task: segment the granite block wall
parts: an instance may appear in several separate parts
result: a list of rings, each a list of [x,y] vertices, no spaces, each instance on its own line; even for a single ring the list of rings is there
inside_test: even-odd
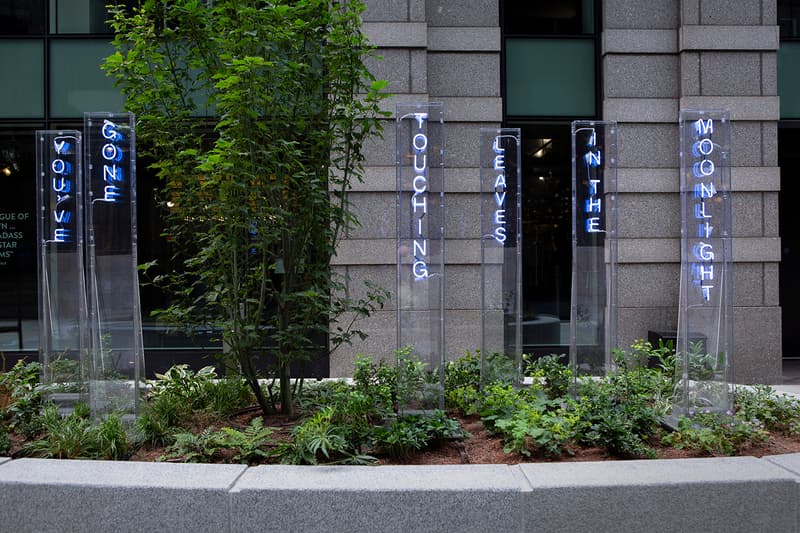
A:
[[[777,269],[780,255],[777,204],[779,173],[777,166],[777,136],[778,102],[776,84],[776,51],[779,43],[774,1],[674,0],[658,3],[658,7],[645,0],[607,0],[603,2],[603,119],[619,121],[620,203],[620,344],[625,346],[634,339],[646,337],[647,330],[674,330],[677,325],[677,290],[679,275],[678,113],[681,108],[729,108],[732,116],[732,153],[734,292],[734,365],[736,382],[780,383],[781,367],[781,332]]]
[[[779,170],[777,166],[777,123],[779,116],[776,76],[777,25],[775,0],[596,0],[602,2],[602,119],[619,121],[619,211],[620,347],[647,336],[648,330],[674,330],[677,325],[677,291],[679,272],[678,114],[681,108],[729,108],[732,115],[732,181],[734,193],[735,377],[741,383],[779,383],[781,371],[781,328],[778,296],[780,247],[778,220]],[[446,138],[446,187],[458,208],[447,208],[447,265],[454,274],[447,279],[447,356],[454,357],[479,346],[480,319],[478,289],[480,250],[475,230],[477,219],[469,220],[470,206],[477,205],[477,144],[479,127],[496,127],[502,123],[500,2],[481,0],[368,0],[363,28],[385,60],[370,63],[377,76],[390,81],[385,109],[393,112],[396,102],[439,101],[445,104]],[[384,140],[374,140],[367,148],[366,180],[354,188],[354,207],[362,222],[341,245],[334,263],[336,271],[347,275],[350,295],[363,294],[363,279],[370,279],[395,292],[395,217],[394,120],[386,120]],[[395,301],[389,300],[386,307],[360,326],[371,335],[367,340],[339,348],[331,359],[331,376],[348,376],[356,353],[391,359],[396,343]]]

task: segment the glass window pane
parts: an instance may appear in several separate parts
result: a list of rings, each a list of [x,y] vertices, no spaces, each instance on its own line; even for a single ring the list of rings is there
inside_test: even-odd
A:
[[[778,0],[778,22],[780,29],[780,38],[795,38],[800,37],[800,0]]]
[[[595,115],[595,62],[594,41],[590,39],[536,39],[510,38],[506,41],[506,115],[517,116],[570,116],[591,117]]]
[[[51,34],[109,34],[113,32],[107,22],[111,17],[107,6],[112,4],[132,6],[137,0],[50,0],[50,17],[49,26]]]
[[[38,348],[37,306],[36,220],[35,213],[36,202],[35,132],[37,125],[23,127],[7,126],[0,129],[0,182],[3,192],[0,196],[0,351]]]
[[[502,11],[503,27],[506,35],[589,35],[594,33],[594,0],[560,0],[556,2],[532,2],[528,0],[508,0],[504,2]]]
[[[44,33],[44,0],[3,0],[0,4],[0,35],[38,35]]]
[[[105,41],[93,40],[60,40],[51,42],[50,89],[51,117],[81,117],[85,111],[121,112],[124,104],[124,99],[120,92],[113,85],[113,81],[100,70],[100,65],[107,56],[113,53],[113,47]]]
[[[798,67],[800,64],[800,42],[784,42],[780,42],[780,47],[777,54],[778,58],[777,66],[778,82],[778,94],[780,97],[780,115],[782,119],[796,118],[800,118],[800,70]]]
[[[38,40],[2,40],[0,44],[0,72],[4,73],[4,83],[0,83],[0,118],[38,118],[44,116],[43,73],[43,43]]]

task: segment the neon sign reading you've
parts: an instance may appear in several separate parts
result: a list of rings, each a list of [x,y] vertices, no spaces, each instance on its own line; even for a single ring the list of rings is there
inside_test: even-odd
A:
[[[596,145],[596,130],[590,129],[591,133],[587,142],[587,151],[584,156],[584,160],[586,164],[589,187],[589,195],[584,205],[585,219],[585,228],[588,233],[600,233],[604,231],[601,226],[602,204],[602,200],[599,193],[599,186],[601,182],[601,174],[602,154],[600,150]]]
[[[60,136],[53,139],[54,156],[50,163],[50,169],[52,173],[51,188],[56,197],[56,207],[52,212],[54,225],[52,238],[53,242],[62,243],[72,243],[75,237],[74,232],[70,224],[74,216],[73,208],[74,204],[74,172],[75,168],[74,163],[75,154],[74,137],[68,136]]]
[[[695,282],[699,287],[704,301],[710,300],[711,291],[714,287],[714,247],[710,241],[714,230],[713,221],[713,213],[711,202],[717,193],[714,183],[716,168],[712,156],[715,146],[709,136],[713,134],[713,119],[704,120],[699,119],[693,123],[693,131],[695,141],[692,145],[691,152],[694,159],[691,166],[692,175],[698,181],[694,186],[694,216],[697,221],[697,240],[692,246],[692,254],[696,262],[692,266]]]
[[[423,280],[429,277],[427,261],[428,255],[428,240],[427,233],[424,229],[423,220],[428,213],[428,163],[427,159],[428,139],[423,130],[423,126],[428,117],[427,113],[413,113],[417,129],[412,138],[414,177],[412,181],[413,194],[411,198],[411,218],[413,226],[413,261],[412,270],[415,280]]]

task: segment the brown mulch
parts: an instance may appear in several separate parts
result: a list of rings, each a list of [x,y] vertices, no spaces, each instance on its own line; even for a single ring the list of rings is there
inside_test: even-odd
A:
[[[506,454],[503,450],[502,439],[488,431],[478,417],[461,417],[451,413],[472,436],[464,441],[447,441],[440,445],[416,453],[406,458],[379,457],[379,464],[384,465],[504,464],[515,464],[537,462],[559,462],[620,460],[621,458],[607,455],[602,448],[573,446],[570,451],[557,458],[546,457],[542,455],[527,457],[516,454]],[[739,455],[761,457],[767,455],[777,455],[791,453],[800,453],[800,436],[788,436],[772,434],[768,442],[755,445],[741,451]],[[264,425],[277,428],[273,436],[281,440],[287,439],[297,420],[277,415],[264,420]],[[705,452],[692,450],[679,450],[668,447],[660,447],[655,444],[659,459],[710,457]],[[130,460],[135,461],[155,461],[164,455],[165,449],[161,447],[146,447],[139,450]],[[226,425],[233,427],[245,427],[253,417],[258,415],[258,411],[251,411],[239,415],[227,421]],[[196,421],[197,429],[202,429]]]

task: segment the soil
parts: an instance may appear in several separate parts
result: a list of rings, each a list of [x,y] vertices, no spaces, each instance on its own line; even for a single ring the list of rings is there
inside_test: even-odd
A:
[[[457,464],[514,464],[540,462],[602,461],[619,460],[624,458],[607,455],[602,448],[572,446],[568,452],[557,458],[546,457],[542,455],[526,457],[514,453],[508,454],[503,451],[502,438],[494,435],[488,431],[478,417],[463,417],[450,413],[450,415],[459,420],[463,428],[472,435],[468,439],[461,441],[447,441],[404,458],[378,457],[380,465],[434,465]],[[786,436],[778,434],[772,434],[768,442],[754,445],[741,451],[739,455],[758,457],[791,453],[800,453],[800,436]],[[656,443],[650,443],[656,449],[659,459],[710,457],[706,452],[692,450],[679,450],[669,447],[661,447]],[[279,416],[264,420],[264,425],[278,429],[273,435],[279,439],[288,439],[291,431],[297,420]],[[130,460],[137,461],[155,461],[164,456],[165,451],[164,447],[146,447],[139,450]],[[254,411],[241,414],[226,423],[231,426],[246,426],[258,413]],[[202,429],[199,422],[197,429]]]

